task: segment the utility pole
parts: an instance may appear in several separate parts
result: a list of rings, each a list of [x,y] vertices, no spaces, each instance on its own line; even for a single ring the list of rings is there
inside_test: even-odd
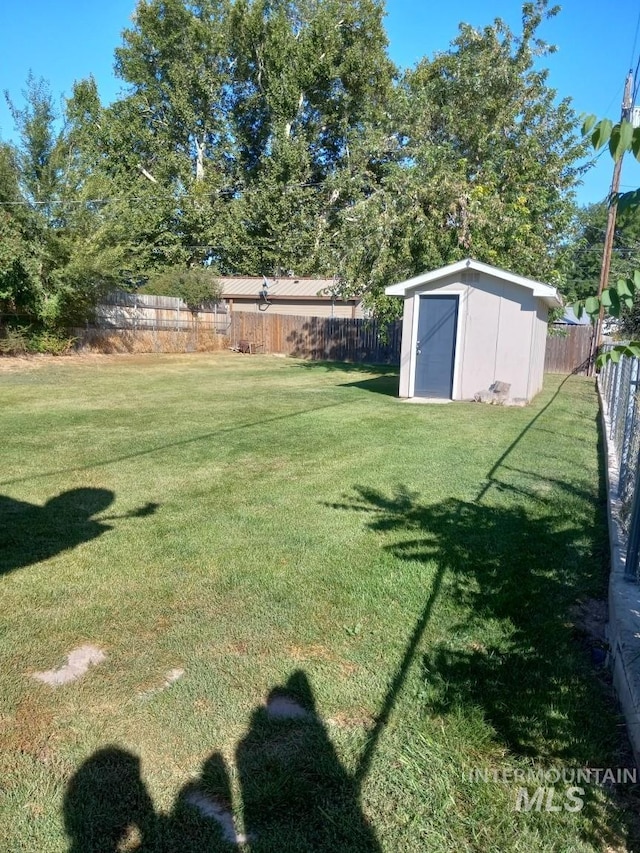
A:
[[[599,299],[607,286],[611,263],[611,259],[617,212],[617,202],[615,198],[619,190],[622,165],[624,155],[624,151],[615,162],[609,198],[609,206],[600,276],[597,294]],[[590,350],[589,366],[588,375],[593,375],[595,360],[602,342],[602,330],[604,315],[604,307],[601,302],[598,318],[593,328]],[[621,121],[625,120],[630,121],[633,107],[633,73],[630,69],[626,79],[621,108]]]

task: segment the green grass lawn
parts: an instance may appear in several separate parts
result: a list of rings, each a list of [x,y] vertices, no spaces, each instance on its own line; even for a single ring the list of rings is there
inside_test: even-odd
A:
[[[251,851],[571,851],[635,849],[627,795],[599,785],[586,786],[582,811],[564,810],[564,785],[555,786],[560,811],[516,811],[517,782],[471,780],[470,771],[622,766],[620,721],[571,614],[575,603],[606,594],[607,545],[593,382],[548,375],[545,390],[530,407],[509,409],[473,404],[417,407],[396,400],[397,376],[393,371],[224,354],[59,360],[0,373],[2,460],[0,475],[0,847],[3,851],[232,850],[214,820],[203,818],[188,797],[195,790],[233,808],[238,830],[249,833]],[[33,679],[32,673],[62,666],[71,650],[90,642],[107,656],[77,681],[54,688]],[[263,709],[273,691],[285,690],[316,716],[275,722]],[[183,676],[167,686],[167,673],[178,668]]]

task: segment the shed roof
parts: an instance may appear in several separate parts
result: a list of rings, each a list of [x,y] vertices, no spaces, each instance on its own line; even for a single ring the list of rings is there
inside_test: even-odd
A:
[[[410,291],[422,285],[435,282],[450,275],[469,270],[491,275],[527,289],[551,307],[558,307],[562,305],[562,301],[556,289],[550,285],[520,276],[493,266],[469,258],[431,271],[428,271],[402,282],[388,286],[385,290],[386,294],[392,296],[405,296]]]
[[[284,277],[275,279],[266,279],[269,299],[317,299],[330,301],[332,297],[331,292],[335,286],[334,279]],[[265,285],[265,279],[261,277],[246,277],[222,276],[217,279],[221,284],[223,298],[258,298]],[[340,299],[336,301],[358,301],[352,298],[347,300]]]

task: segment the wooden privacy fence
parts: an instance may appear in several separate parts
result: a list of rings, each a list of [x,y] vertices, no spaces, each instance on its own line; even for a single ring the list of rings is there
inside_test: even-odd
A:
[[[259,352],[274,353],[315,360],[327,360],[385,364],[400,364],[401,322],[389,324],[382,333],[381,327],[375,320],[300,316],[260,312],[232,312],[218,308],[192,313],[176,299],[165,297],[134,297],[125,293],[98,309],[95,324],[91,329],[73,331],[79,340],[79,346],[103,352],[178,352],[213,351],[236,347],[240,341],[250,341]],[[586,373],[588,364],[591,326],[563,326],[547,338],[545,372],[572,373]]]
[[[374,320],[283,315],[264,312],[234,312],[211,309],[192,313],[179,300],[167,297],[135,296],[128,294],[116,294],[109,302],[97,307],[95,322],[90,328],[73,330],[80,347],[102,352],[176,352],[213,351],[236,347],[240,341],[249,341],[259,352],[283,354],[306,359],[395,364],[400,362],[401,321],[387,325],[383,335],[380,325]]]
[[[95,325],[101,329],[116,329],[161,331],[166,330],[175,331],[182,330],[191,331],[197,328],[226,334],[229,328],[230,316],[228,308],[225,303],[212,301],[196,311],[192,311],[180,298],[145,294],[130,293],[116,290],[106,295],[103,301],[95,307]]]
[[[232,314],[230,331],[233,345],[242,340],[251,341],[267,353],[281,353],[296,357],[318,360],[327,360],[389,364],[398,364],[400,357],[400,339],[401,325],[399,321],[387,326],[383,335],[379,324],[372,320],[360,319],[307,317],[262,313],[237,312]]]
[[[551,328],[553,332],[547,335],[545,362],[545,372],[568,374],[574,373],[586,375],[588,369],[592,331],[591,325],[582,325],[570,326],[559,324]]]

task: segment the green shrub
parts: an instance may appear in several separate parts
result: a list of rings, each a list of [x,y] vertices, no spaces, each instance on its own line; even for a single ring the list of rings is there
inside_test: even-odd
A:
[[[194,312],[200,309],[203,304],[217,301],[221,295],[221,287],[213,271],[203,267],[192,267],[172,266],[152,276],[143,288],[143,292],[156,295],[176,297],[180,299]]]
[[[30,334],[28,344],[29,352],[36,353],[58,355],[67,354],[74,345],[76,338],[67,336],[60,333],[49,331],[41,331]]]
[[[29,342],[26,328],[16,328],[6,327],[0,330],[0,354],[5,355],[25,355],[29,350]]]
[[[0,355],[17,356],[36,353],[43,354],[62,355],[68,353],[73,346],[76,339],[56,332],[45,330],[34,330],[30,327],[6,327],[0,330]]]

